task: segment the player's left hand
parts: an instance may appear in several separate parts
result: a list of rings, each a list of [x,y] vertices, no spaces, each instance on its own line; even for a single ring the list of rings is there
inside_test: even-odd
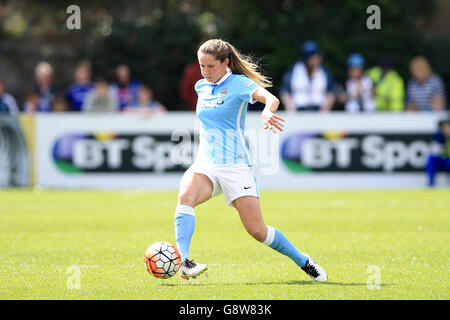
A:
[[[264,126],[264,130],[269,129],[275,133],[278,133],[276,132],[275,128],[282,132],[284,126],[282,122],[286,121],[282,118],[271,112],[267,110],[264,110],[261,115],[263,120]]]

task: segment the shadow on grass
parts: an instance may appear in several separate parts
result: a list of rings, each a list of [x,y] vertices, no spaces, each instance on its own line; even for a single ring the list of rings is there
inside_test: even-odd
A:
[[[179,283],[164,283],[160,284],[160,286],[167,287],[176,287],[195,286],[229,286],[238,285],[241,283],[220,283],[208,282],[204,282],[200,283],[194,282],[195,280],[192,281],[188,283],[187,282]]]
[[[323,282],[308,280],[292,280],[294,281],[278,282],[262,282],[244,283],[247,285],[324,285],[343,286],[367,286],[367,283],[355,283],[337,282],[329,281]],[[380,284],[380,287],[385,287],[390,286],[390,284]]]
[[[173,287],[182,286],[227,286],[242,285],[242,284],[251,286],[270,285],[320,285],[343,286],[350,286],[348,287],[357,286],[367,286],[367,283],[336,282],[330,281],[322,282],[307,280],[297,280],[281,282],[258,282],[236,283],[237,282],[225,283],[205,282],[197,283],[193,281],[189,283],[186,282],[182,283],[164,283],[160,285],[163,286]],[[381,287],[387,287],[392,284],[388,284],[384,283],[379,285]]]

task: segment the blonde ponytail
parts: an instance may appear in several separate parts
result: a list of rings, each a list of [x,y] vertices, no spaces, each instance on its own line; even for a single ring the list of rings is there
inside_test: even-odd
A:
[[[244,75],[254,81],[260,86],[264,88],[273,86],[271,80],[262,74],[258,65],[254,63],[250,57],[240,54],[238,50],[232,45],[225,41],[218,39],[211,39],[202,44],[199,49],[199,52],[212,55],[218,60],[222,62],[227,58],[229,59],[229,67],[232,73]]]

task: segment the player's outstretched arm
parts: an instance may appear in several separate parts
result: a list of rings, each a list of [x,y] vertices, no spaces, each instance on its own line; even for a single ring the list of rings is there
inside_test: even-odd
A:
[[[277,98],[267,90],[263,88],[258,88],[253,94],[253,98],[265,104],[265,107],[261,114],[264,126],[264,130],[269,129],[276,133],[275,128],[282,132],[284,125],[283,126],[284,119],[275,114],[279,106],[280,102],[278,98]]]

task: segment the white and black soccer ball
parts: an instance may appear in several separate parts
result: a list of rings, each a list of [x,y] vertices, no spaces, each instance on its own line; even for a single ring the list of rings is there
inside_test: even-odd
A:
[[[145,266],[148,272],[157,278],[164,279],[169,278],[175,275],[181,265],[181,257],[177,248],[173,245],[171,243],[162,241],[155,243],[148,247],[145,253],[144,258]]]

